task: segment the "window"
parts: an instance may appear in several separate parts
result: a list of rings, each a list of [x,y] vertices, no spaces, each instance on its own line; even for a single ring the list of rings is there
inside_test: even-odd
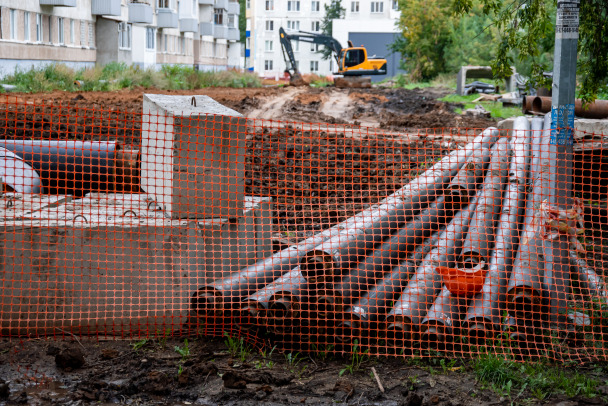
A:
[[[122,22],[118,24],[118,44],[120,49],[131,49],[131,28],[132,28],[131,24],[126,23]]]
[[[392,0],[392,6],[393,10],[397,10],[399,9],[399,5],[398,0]]]
[[[300,45],[300,41],[293,41],[292,44],[292,48],[294,52],[299,52]]]
[[[237,19],[236,21],[235,15],[231,14],[228,14],[228,26],[234,28],[238,28],[237,23]]]
[[[350,67],[358,65],[362,63],[365,59],[364,51],[361,49],[352,49],[346,52],[346,53],[344,65],[346,67]]]
[[[38,42],[42,42],[42,15],[37,13],[36,16],[36,41]]]
[[[265,9],[266,11],[270,11],[274,10],[274,0],[266,0],[265,3]]]
[[[214,9],[214,23],[217,25],[224,25],[224,10],[222,9]]]
[[[300,1],[298,0],[288,0],[287,5],[287,11],[291,11],[293,12],[300,11]]]
[[[30,41],[30,13],[26,11],[24,13],[24,40],[26,41]]]
[[[271,40],[266,40],[265,43],[265,51],[268,52],[272,52],[273,50],[273,41]]]
[[[82,20],[80,22],[80,42],[81,46],[85,46],[86,42],[86,22]]]
[[[316,32],[320,31],[320,22],[318,21],[313,21],[311,24],[311,30]]]
[[[13,9],[11,9],[9,13],[9,19],[10,27],[9,25],[10,31],[10,39],[17,39],[17,29],[16,25],[17,23],[17,19],[16,15],[17,11]]]
[[[356,13],[360,12],[359,11],[359,1],[352,1],[351,4],[351,12]]]
[[[251,37],[246,37],[245,43],[246,47],[245,48],[249,50],[250,48],[251,50]]]
[[[167,44],[168,41],[167,34],[164,34],[163,36],[163,40],[164,52],[167,52],[168,47]]]
[[[272,20],[267,20],[265,23],[265,30],[268,31],[273,31],[274,29],[274,21]]]
[[[311,11],[314,12],[319,12],[320,10],[320,1],[315,1],[313,0],[311,3]]]
[[[74,44],[75,40],[74,21],[72,18],[70,21],[70,43],[73,44]]]
[[[273,61],[271,60],[265,60],[264,63],[264,67],[265,71],[269,71],[273,70]]]
[[[382,13],[383,11],[383,4],[385,4],[381,1],[372,1],[371,4],[371,12],[374,13]]]
[[[317,61],[310,61],[310,71],[313,72],[318,72],[319,68],[319,62]]]
[[[63,44],[65,43],[64,38],[64,18],[62,17],[58,17],[58,42],[59,44]]]
[[[311,44],[311,51],[315,52],[319,52],[320,48],[320,44]]]
[[[155,29],[147,26],[146,31],[146,49],[150,50],[154,50],[155,48]]]
[[[48,16],[48,41],[49,43],[53,43],[53,38],[52,23],[53,19],[52,16]]]
[[[251,0],[246,0],[246,9],[251,9]]]
[[[95,46],[94,37],[94,26],[92,22],[89,22],[88,25],[88,41],[89,47],[93,47]]]
[[[288,20],[287,23],[287,29],[292,30],[299,31],[300,29],[300,22],[298,21]]]
[[[157,0],[157,8],[171,8],[171,0]]]

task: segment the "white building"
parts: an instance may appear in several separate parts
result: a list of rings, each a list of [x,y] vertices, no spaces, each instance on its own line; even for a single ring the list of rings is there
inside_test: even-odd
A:
[[[246,67],[264,76],[282,76],[286,66],[280,44],[278,31],[280,26],[287,30],[320,32],[320,25],[325,13],[325,5],[331,3],[331,0],[246,0],[247,36],[245,53],[246,59]],[[388,61],[388,76],[393,76],[397,73],[400,55],[389,52],[388,47],[394,40],[394,36],[399,34],[397,26],[400,13],[397,9],[397,0],[342,0],[342,7],[346,10],[344,19],[333,20],[333,37],[346,47],[350,39],[355,46],[364,45],[368,50],[369,56],[385,57]],[[330,75],[337,68],[334,60],[323,60],[318,52],[319,46],[293,41],[293,46],[299,69],[302,73],[315,73],[321,75]]]
[[[240,35],[238,28],[238,18],[240,11],[238,0],[1,0],[0,5],[0,73],[10,73],[18,66],[23,69],[38,65],[58,62],[77,67],[120,62],[148,67],[158,67],[164,64],[183,64],[195,66],[204,70],[219,70],[242,67]]]

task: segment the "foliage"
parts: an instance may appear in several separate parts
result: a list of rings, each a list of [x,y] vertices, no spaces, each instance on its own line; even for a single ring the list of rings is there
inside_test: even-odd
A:
[[[238,24],[240,35],[240,41],[243,45],[242,44],[243,48],[245,46],[246,38],[246,0],[239,0],[240,13],[238,19]]]
[[[437,100],[452,103],[462,103],[463,105],[462,109],[458,109],[454,112],[460,114],[463,110],[475,108],[476,105],[480,105],[490,112],[492,117],[497,119],[501,119],[523,115],[522,114],[521,108],[513,107],[503,107],[501,103],[489,101],[472,102],[481,95],[478,94],[471,95],[463,96],[453,95],[449,95]]]
[[[102,67],[97,66],[76,71],[62,64],[51,64],[26,70],[16,69],[14,73],[7,75],[1,79],[3,83],[17,85],[17,91],[30,93],[47,92],[58,90],[67,91],[107,91],[133,87],[154,88],[163,90],[172,89],[185,89],[190,90],[213,86],[220,87],[261,87],[261,80],[254,73],[245,73],[232,70],[219,72],[195,71],[191,66],[177,65],[163,65],[159,71],[151,68],[145,69],[135,65],[129,66],[124,63],[112,62]]]
[[[516,58],[530,67],[530,73],[534,82],[544,86],[548,84],[541,73],[552,69],[550,59],[543,56],[548,52],[549,44],[553,42],[555,18],[553,12],[556,1],[542,0],[522,0],[515,2],[504,2],[497,0],[452,0],[455,11],[461,14],[469,12],[477,1],[483,5],[483,12],[492,17],[493,22],[501,37],[495,50],[495,56],[492,66],[495,77],[504,77],[510,75],[512,65]],[[581,78],[580,96],[587,101],[595,99],[601,90],[608,82],[608,3],[604,0],[582,0],[580,11],[580,36],[578,44],[578,73]]]
[[[225,343],[228,349],[229,354],[234,358],[238,358],[241,362],[245,362],[251,353],[251,349],[244,341],[243,337],[238,338],[230,336],[226,331],[224,335],[226,338]]]
[[[359,343],[357,339],[354,339],[353,345],[351,354],[350,363],[345,366],[346,367],[339,371],[339,375],[342,376],[345,372],[349,372],[351,374],[360,370],[362,365],[369,357],[369,350],[367,349],[362,352]]]
[[[321,22],[321,31],[323,35],[333,36],[333,19],[340,19],[344,18],[346,9],[342,7],[341,0],[332,0],[330,4],[324,4],[325,14]],[[325,60],[332,58],[332,52],[328,47],[324,47],[319,51],[322,55],[322,58]]]

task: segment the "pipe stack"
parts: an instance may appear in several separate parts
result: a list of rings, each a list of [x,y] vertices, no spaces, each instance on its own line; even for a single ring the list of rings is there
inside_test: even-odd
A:
[[[547,240],[538,228],[542,221],[539,209],[546,198],[555,194],[554,170],[547,120],[516,118],[511,134],[499,138],[497,130],[488,128],[463,150],[455,151],[383,202],[323,232],[230,276],[202,287],[193,296],[192,309],[206,324],[218,319],[235,323],[242,329],[264,330],[287,341],[309,345],[330,344],[345,349],[356,343],[379,346],[393,352],[417,347],[450,350],[464,342],[481,346],[503,334],[525,354],[537,353],[545,345],[534,336],[538,330],[551,325],[555,310],[550,307],[559,297],[559,306],[567,306],[575,295],[608,300],[608,291],[601,276],[590,267],[579,253],[571,251],[569,272],[557,276],[545,263]],[[455,289],[441,270],[455,269],[463,275],[482,275],[478,286]]]

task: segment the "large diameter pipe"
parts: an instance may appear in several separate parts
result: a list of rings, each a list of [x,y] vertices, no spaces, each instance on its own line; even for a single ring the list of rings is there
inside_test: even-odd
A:
[[[422,244],[417,247],[414,252],[405,261],[393,268],[391,272],[370,290],[364,294],[360,298],[344,311],[343,321],[338,324],[336,338],[344,343],[349,342],[356,338],[363,340],[364,331],[374,336],[383,330],[383,321],[393,301],[397,299],[399,295],[405,287],[410,277],[415,271],[424,258],[436,245],[443,230],[438,230]]]
[[[575,99],[575,115],[582,118],[603,119],[608,118],[608,100],[598,100],[585,106],[584,105],[581,99]],[[532,113],[541,114],[550,113],[551,111],[552,97],[547,97],[537,96],[532,99],[531,106]]]
[[[387,334],[389,339],[402,341],[411,338],[414,326],[419,326],[442,286],[442,279],[436,269],[439,266],[453,267],[464,236],[467,231],[469,222],[476,205],[476,197],[466,208],[459,212],[441,235],[437,246],[427,256],[417,270],[386,318]]]
[[[499,140],[493,147],[491,151],[491,161],[477,203],[476,209],[470,223],[468,233],[463,245],[459,261],[464,268],[471,269],[475,268],[482,263],[488,264],[490,250],[494,242],[494,232],[500,212],[503,192],[507,179],[510,160],[510,145],[506,137]]]
[[[525,214],[525,220],[520,242],[511,274],[507,291],[507,309],[510,315],[516,318],[530,318],[534,315],[540,315],[543,297],[542,279],[544,270],[543,253],[543,242],[537,231],[534,219],[536,208],[541,202],[543,191],[551,187],[543,182],[543,178],[539,172],[542,144],[542,120],[533,120],[531,128],[532,134],[532,161],[528,178],[528,182],[532,189],[528,196]]]
[[[376,213],[363,217],[354,226],[344,230],[342,234],[327,240],[320,244],[304,256],[300,264],[302,272],[310,283],[325,283],[330,281],[343,271],[351,268],[373,249],[377,244],[396,232],[410,219],[425,206],[443,193],[445,188],[469,158],[477,153],[477,149],[485,150],[494,143],[498,135],[498,130],[491,128],[484,131],[462,150],[455,151],[403,188],[400,194],[386,204],[380,205]]]
[[[37,194],[41,193],[43,188],[41,179],[37,172],[19,156],[4,148],[0,148],[0,181],[2,188],[0,192],[11,191],[22,193]]]
[[[115,155],[120,146],[114,141],[92,141],[88,142],[78,141],[17,140],[0,140],[0,147],[8,149],[20,157],[35,169],[40,176],[44,187],[44,192],[48,194],[64,194],[80,196],[90,192],[108,192],[114,190],[114,176],[116,169]]]
[[[452,215],[450,210],[445,203],[442,196],[436,202],[410,222],[394,236],[390,238],[369,255],[338,283],[334,283],[319,291],[315,302],[317,313],[322,317],[329,318],[331,314],[339,313],[356,298],[373,287],[389,271],[414,250],[421,243],[443,224],[449,221]]]
[[[422,322],[420,328],[420,340],[423,347],[445,350],[448,348],[448,343],[452,341],[458,330],[459,324],[465,313],[465,309],[470,299],[453,295],[446,287],[444,287],[425,317]]]
[[[496,135],[484,132],[464,149],[454,151],[407,185],[391,195],[378,204],[369,208],[346,220],[291,247],[287,248],[236,273],[200,287],[193,295],[191,302],[192,309],[200,316],[220,316],[236,307],[240,309],[241,302],[244,298],[261,289],[287,272],[298,266],[304,255],[319,247],[325,241],[331,241],[336,245],[336,240],[344,239],[355,230],[362,234],[360,227],[368,225],[374,233],[382,238],[385,231],[377,228],[388,224],[389,228],[399,223],[395,218],[405,213],[404,207],[413,202],[412,195],[435,190],[434,186],[426,183],[433,181],[447,183],[452,175],[463,165],[471,152],[468,148],[473,148],[478,145],[486,146],[492,144],[496,139]],[[316,263],[303,261],[314,268]]]
[[[463,329],[466,329],[470,342],[480,344],[500,331],[501,312],[504,310],[507,285],[510,276],[521,229],[522,218],[525,208],[525,200],[527,189],[527,176],[531,138],[530,133],[530,122],[524,117],[515,118],[511,139],[512,158],[509,170],[509,181],[504,196],[502,209],[496,234],[494,250],[490,262],[482,290],[472,300],[465,318]],[[537,118],[536,128],[542,119]]]
[[[471,155],[464,166],[455,176],[447,187],[445,195],[447,203],[463,205],[467,203],[476,195],[479,184],[483,181],[484,176],[486,172],[486,168],[491,158],[491,149],[482,147],[475,150]]]

